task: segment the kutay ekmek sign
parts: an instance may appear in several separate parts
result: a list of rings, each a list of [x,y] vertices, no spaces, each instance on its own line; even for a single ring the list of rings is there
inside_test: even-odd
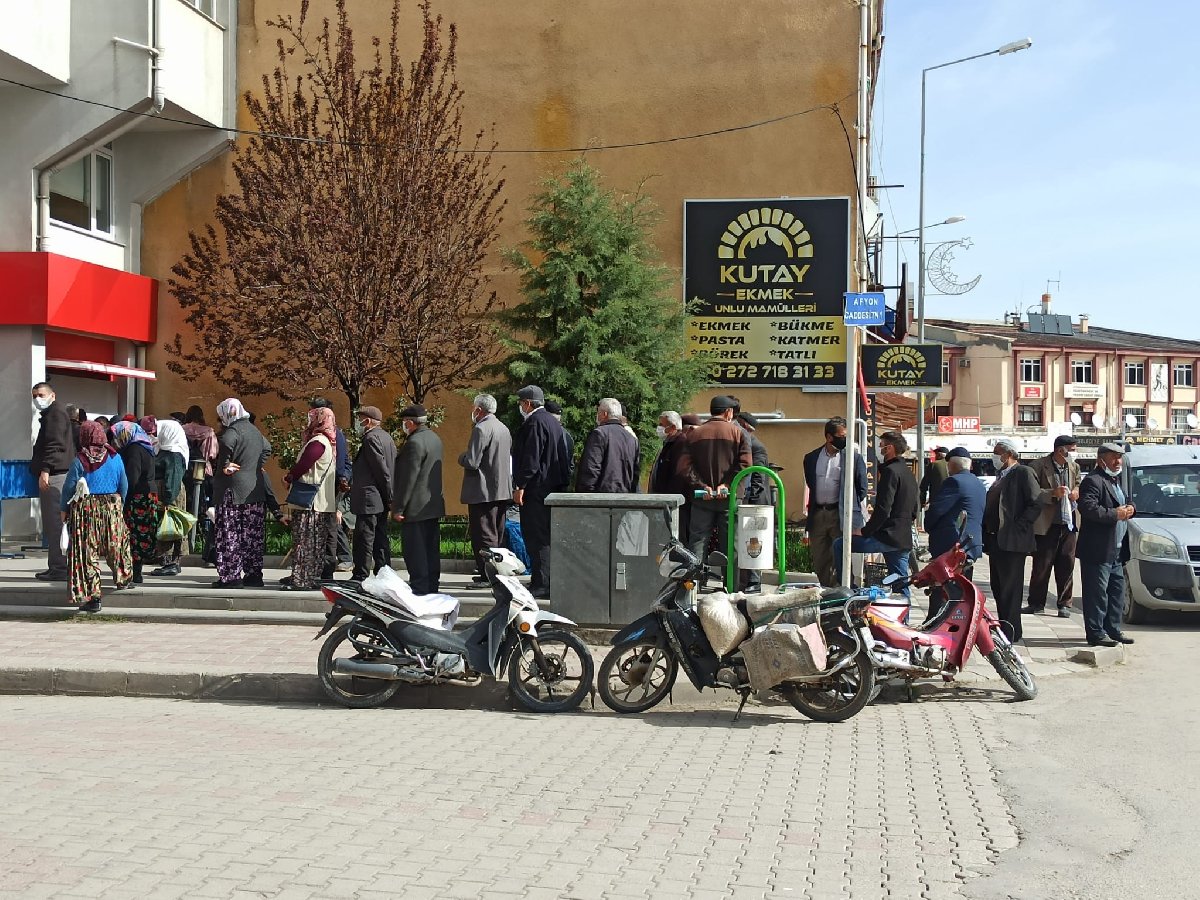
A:
[[[696,305],[687,330],[688,353],[711,357],[711,379],[714,384],[779,386],[845,385],[846,328],[842,317],[849,272],[849,198],[804,199],[690,200],[684,204],[684,297]]]

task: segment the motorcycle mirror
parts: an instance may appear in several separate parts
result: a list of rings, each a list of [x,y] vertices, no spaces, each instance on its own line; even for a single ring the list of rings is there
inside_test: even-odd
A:
[[[706,567],[712,568],[713,567],[725,568],[728,564],[728,560],[725,554],[719,551],[713,551],[708,556],[706,560]]]
[[[901,575],[894,573],[892,573],[883,578],[881,583],[886,586],[889,586],[903,579]]]

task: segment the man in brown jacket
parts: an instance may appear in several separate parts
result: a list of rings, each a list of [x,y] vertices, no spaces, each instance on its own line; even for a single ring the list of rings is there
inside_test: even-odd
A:
[[[698,558],[704,559],[711,534],[714,528],[718,531],[718,547],[723,553],[728,544],[729,485],[738,472],[752,464],[752,453],[748,434],[732,421],[737,403],[731,397],[720,395],[710,399],[711,420],[687,432],[685,445],[679,460],[680,479],[694,495],[690,516],[688,543],[691,550]]]
[[[1041,513],[1033,525],[1036,543],[1029,586],[1027,605],[1020,611],[1024,614],[1041,614],[1045,611],[1050,577],[1053,571],[1057,590],[1056,604],[1059,617],[1069,618],[1072,603],[1073,577],[1080,517],[1077,505],[1081,477],[1080,468],[1074,460],[1076,441],[1071,435],[1061,435],[1055,439],[1053,452],[1032,462],[1030,466],[1037,478],[1041,490],[1038,497]]]

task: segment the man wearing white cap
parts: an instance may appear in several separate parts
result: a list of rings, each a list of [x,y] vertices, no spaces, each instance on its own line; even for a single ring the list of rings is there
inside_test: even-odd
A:
[[[1080,486],[1078,506],[1082,523],[1075,552],[1081,567],[1083,614],[1087,644],[1094,646],[1114,646],[1118,643],[1131,644],[1135,641],[1124,635],[1120,628],[1124,605],[1125,585],[1124,564],[1130,557],[1128,521],[1136,512],[1135,507],[1128,503],[1119,479],[1123,464],[1124,447],[1116,443],[1104,443],[1099,449],[1097,467],[1084,478]]]
[[[983,524],[985,550],[989,554],[992,592],[996,613],[1011,641],[1015,643],[1021,640],[1022,632],[1020,611],[1024,589],[1024,571],[1027,558],[1036,551],[1034,524],[1041,511],[1040,490],[1036,476],[1031,468],[1020,463],[1016,445],[1007,439],[1000,439],[993,445],[993,463],[999,475],[987,493]]]

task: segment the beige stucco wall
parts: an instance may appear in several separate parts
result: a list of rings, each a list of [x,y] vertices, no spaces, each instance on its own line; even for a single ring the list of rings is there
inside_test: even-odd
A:
[[[465,91],[468,130],[493,127],[501,148],[544,149],[636,141],[709,131],[838,102],[852,136],[856,113],[858,8],[843,0],[762,0],[742,5],[710,0],[525,0],[519,3],[440,0],[434,9],[459,26],[459,80]],[[681,265],[682,202],[686,198],[854,196],[853,164],[838,120],[826,109],[773,125],[699,140],[586,154],[614,188],[633,189],[642,183],[664,213],[654,236],[668,265]],[[209,219],[217,193],[234,189],[227,156],[203,168],[146,208],[143,272],[163,279],[186,248],[186,233]],[[275,64],[274,33],[264,22],[298,7],[294,0],[241,0],[238,39],[238,78],[241,89],[254,89]],[[499,155],[508,207],[499,245],[514,246],[526,237],[521,221],[540,180],[574,160],[576,153]],[[803,393],[796,389],[740,389],[744,409],[779,412],[794,418],[822,418],[845,411],[843,395]],[[197,401],[210,410],[226,391],[211,379],[181,380],[166,371],[162,350],[155,348],[148,361],[161,375],[148,391],[149,410],[162,413]],[[785,465],[793,515],[801,500],[801,455],[820,443],[820,426],[767,425],[759,432],[775,460]],[[360,0],[350,3],[360,53],[368,48],[368,35],[386,33],[388,3]],[[447,407],[447,424],[440,430],[451,460],[467,439],[466,399],[448,394],[430,399]],[[161,341],[187,329],[165,289],[159,318]],[[504,303],[517,297],[516,279],[494,256],[489,267]],[[404,22],[412,35],[409,52],[416,52],[419,18],[414,2]],[[447,467],[447,497],[458,499],[458,472],[452,461]],[[262,410],[280,405],[275,398],[247,398],[247,405]],[[369,401],[389,409],[390,392],[368,392]],[[332,2],[316,0],[314,12],[332,11]],[[707,408],[707,393],[692,405]]]

